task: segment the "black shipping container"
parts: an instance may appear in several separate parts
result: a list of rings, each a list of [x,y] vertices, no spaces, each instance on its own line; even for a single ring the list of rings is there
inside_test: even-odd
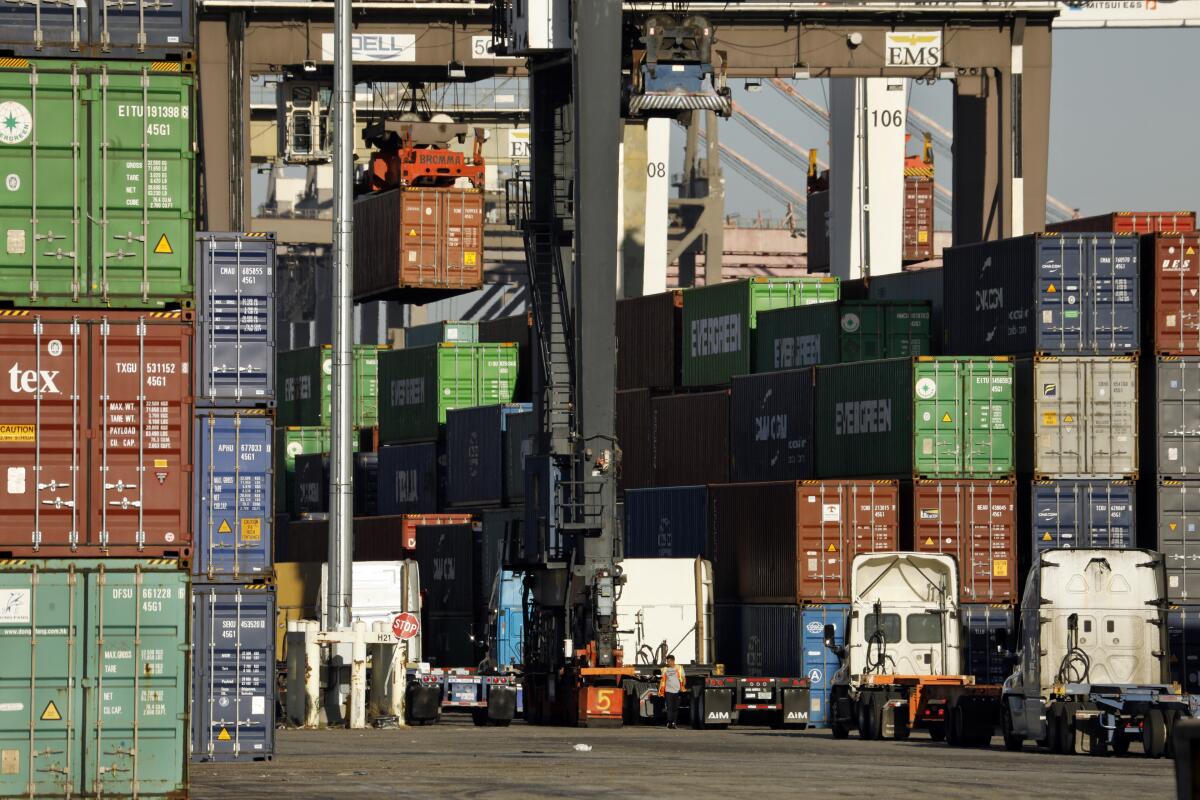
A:
[[[625,490],[654,486],[653,457],[653,431],[651,423],[651,406],[652,392],[648,388],[615,392],[615,430],[622,457],[619,463],[618,488]]]
[[[440,507],[441,487],[444,481],[444,470],[442,466],[441,446],[437,443],[430,442],[408,445],[387,445],[380,447],[378,455],[377,506],[379,515],[386,516],[413,513],[436,513]]]
[[[632,490],[625,492],[623,523],[624,553],[626,558],[711,558],[708,551],[707,518],[708,487],[702,485]]]
[[[447,461],[446,502],[452,506],[482,506],[505,505],[509,500],[509,493],[505,484],[506,464],[507,421],[513,415],[531,411],[528,404],[509,404],[471,407],[447,411],[445,432]]]
[[[1184,694],[1200,694],[1200,606],[1185,605],[1170,608],[1168,612],[1169,662],[1170,681],[1180,684]]]
[[[48,0],[33,0],[19,3],[0,3],[0,52],[32,58],[154,59],[189,61],[194,58],[195,40],[195,8],[192,0],[171,0],[119,3],[112,1],[59,3]]]
[[[904,301],[925,301],[930,303],[930,318],[929,325],[931,354],[936,355],[944,353],[944,268],[933,268],[907,271],[841,282],[841,299],[848,300]]]
[[[809,479],[814,476],[813,427],[813,369],[802,369],[733,377],[731,384],[729,427],[729,478],[735,482]]]
[[[476,668],[483,657],[481,649],[477,643],[483,641],[474,616],[470,613],[439,613],[422,608],[422,659],[435,668]]]
[[[535,453],[537,442],[537,436],[540,430],[539,417],[534,411],[509,414],[506,420],[506,432],[504,442],[504,476],[506,495],[509,503],[515,505],[523,502],[525,490],[525,458]]]
[[[475,547],[475,535],[471,524],[457,525],[418,526],[416,533],[416,558],[420,571],[424,611],[434,614],[463,614],[469,617],[475,613],[477,601],[475,591],[477,585]]]
[[[518,345],[518,368],[517,379],[512,399],[513,402],[533,402],[533,380],[534,370],[540,367],[533,349],[536,344],[536,334],[532,326],[532,314],[527,312],[512,316],[478,322],[478,342],[483,343],[514,343]]]
[[[682,322],[682,292],[677,289],[663,293],[621,300],[616,303],[615,323],[617,344],[617,390],[645,388],[669,390],[680,384],[680,334]]]
[[[519,531],[514,534],[514,527],[520,525],[524,517],[524,510],[519,508],[487,510],[480,512],[474,526],[478,558],[476,564],[476,585],[477,611],[482,612],[481,617],[486,619],[486,612],[490,608],[497,577],[503,567],[506,542],[510,535],[519,535]]]
[[[653,399],[650,404],[651,409],[653,476],[654,486],[668,486],[727,483],[729,479],[729,390],[666,396]]]
[[[326,454],[307,454],[296,456],[295,479],[295,508],[290,511],[295,515],[325,513],[329,512],[330,455]],[[355,516],[374,516],[378,514],[378,453],[356,452],[353,456],[353,480],[354,505],[353,512]]]
[[[802,615],[800,606],[784,605],[716,604],[714,616],[716,661],[725,665],[726,674],[745,676],[774,676],[797,677],[802,675]]]
[[[1016,641],[1015,616],[1014,606],[1009,605],[963,604],[960,608],[962,669],[965,674],[973,675],[977,684],[1000,685],[1012,672],[1011,663],[1006,663],[1003,650],[1008,649]]]

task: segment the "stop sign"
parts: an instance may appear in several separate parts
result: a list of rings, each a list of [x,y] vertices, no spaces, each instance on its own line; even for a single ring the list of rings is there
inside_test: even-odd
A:
[[[407,640],[415,637],[420,630],[420,619],[415,615],[408,612],[402,612],[395,617],[392,624],[392,630],[395,637],[401,640]]]

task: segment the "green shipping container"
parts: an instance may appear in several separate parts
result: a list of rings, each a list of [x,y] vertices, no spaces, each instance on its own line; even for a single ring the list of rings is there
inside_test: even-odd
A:
[[[191,304],[193,295],[193,237],[195,229],[195,142],[194,77],[173,62],[73,61],[0,59],[0,158],[5,190],[0,192],[0,229],[5,244],[0,252],[0,296],[19,305],[142,308]]]
[[[332,348],[328,345],[281,352],[277,358],[277,426],[329,426],[332,421]],[[357,428],[368,428],[377,425],[378,389],[377,378],[379,353],[382,348],[376,345],[356,345],[353,350],[355,407],[353,425]]]
[[[927,357],[894,359],[817,367],[815,371],[816,470],[819,478],[858,477],[978,478],[987,479],[1011,476],[1014,471],[1014,416],[1013,363],[1007,357]]]
[[[795,278],[755,278],[686,290],[683,295],[682,378],[684,386],[715,386],[727,384],[732,376],[752,372],[755,349],[753,339],[758,313],[763,311],[838,300],[840,284],[836,278],[807,276]]]
[[[188,747],[189,575],[173,560],[145,559],[74,560],[12,560],[0,564],[0,660],[4,665],[0,689],[0,797],[184,797],[187,792],[185,755]]]
[[[755,334],[756,346],[755,368],[758,373],[817,365],[925,355],[930,355],[930,310],[929,303],[857,301],[842,301],[781,309],[760,313]]]
[[[451,343],[474,343],[479,341],[478,332],[478,323],[473,321],[444,321],[405,328],[404,343],[405,348],[413,348],[433,345],[444,342]]]
[[[447,411],[459,408],[512,403],[518,374],[518,347],[512,344],[469,344],[459,345],[443,343],[435,346],[389,351],[380,355],[379,440],[386,444],[438,439],[440,425],[445,424]]]
[[[276,459],[275,472],[276,479],[275,492],[277,513],[282,511],[291,512],[295,507],[295,458],[300,455],[328,453],[331,448],[331,435],[328,427],[289,427],[276,429],[275,455]]]

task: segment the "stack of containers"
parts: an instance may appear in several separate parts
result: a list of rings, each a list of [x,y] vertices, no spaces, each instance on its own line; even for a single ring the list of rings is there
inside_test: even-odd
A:
[[[196,761],[270,760],[274,750],[275,697],[276,605],[274,578],[274,416],[276,378],[275,317],[275,241],[265,234],[198,232],[195,245],[198,294],[193,442],[195,447],[194,488],[194,544],[192,556],[193,671],[191,717],[191,756]]]
[[[193,255],[196,119],[191,63],[123,59],[180,58],[191,48],[193,8],[187,3],[152,9],[85,8],[82,29],[75,14],[43,15],[41,5],[6,10],[0,71],[4,125],[0,126],[0,155],[6,177],[0,212],[6,243],[0,259],[0,366],[7,377],[0,384],[5,420],[0,429],[0,473],[7,477],[0,500],[4,523],[0,536],[0,660],[5,664],[0,708],[25,710],[2,715],[4,747],[0,795],[184,795],[187,790],[186,753],[190,669],[188,560],[193,556],[192,420],[194,385]],[[90,702],[101,680],[113,702]]]

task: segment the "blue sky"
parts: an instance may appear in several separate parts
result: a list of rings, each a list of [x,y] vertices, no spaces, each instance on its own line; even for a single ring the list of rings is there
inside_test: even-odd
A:
[[[1195,210],[1200,202],[1200,32],[1193,30],[1056,31],[1054,37],[1049,193],[1088,214],[1116,210]],[[769,88],[748,94],[740,81],[733,81],[734,98],[765,123],[803,147],[818,147],[825,159],[828,153],[827,133]],[[804,172],[789,165],[734,121],[726,121],[721,128],[722,141],[803,194]],[[727,213],[739,213],[748,220],[761,210],[766,217],[782,217],[781,205],[727,167]],[[951,128],[951,85],[946,82],[911,88],[911,105]],[[802,81],[796,85],[807,97],[827,106],[827,90],[820,81]],[[937,162],[938,178],[949,186],[949,159]],[[940,229],[950,224],[939,218]]]

